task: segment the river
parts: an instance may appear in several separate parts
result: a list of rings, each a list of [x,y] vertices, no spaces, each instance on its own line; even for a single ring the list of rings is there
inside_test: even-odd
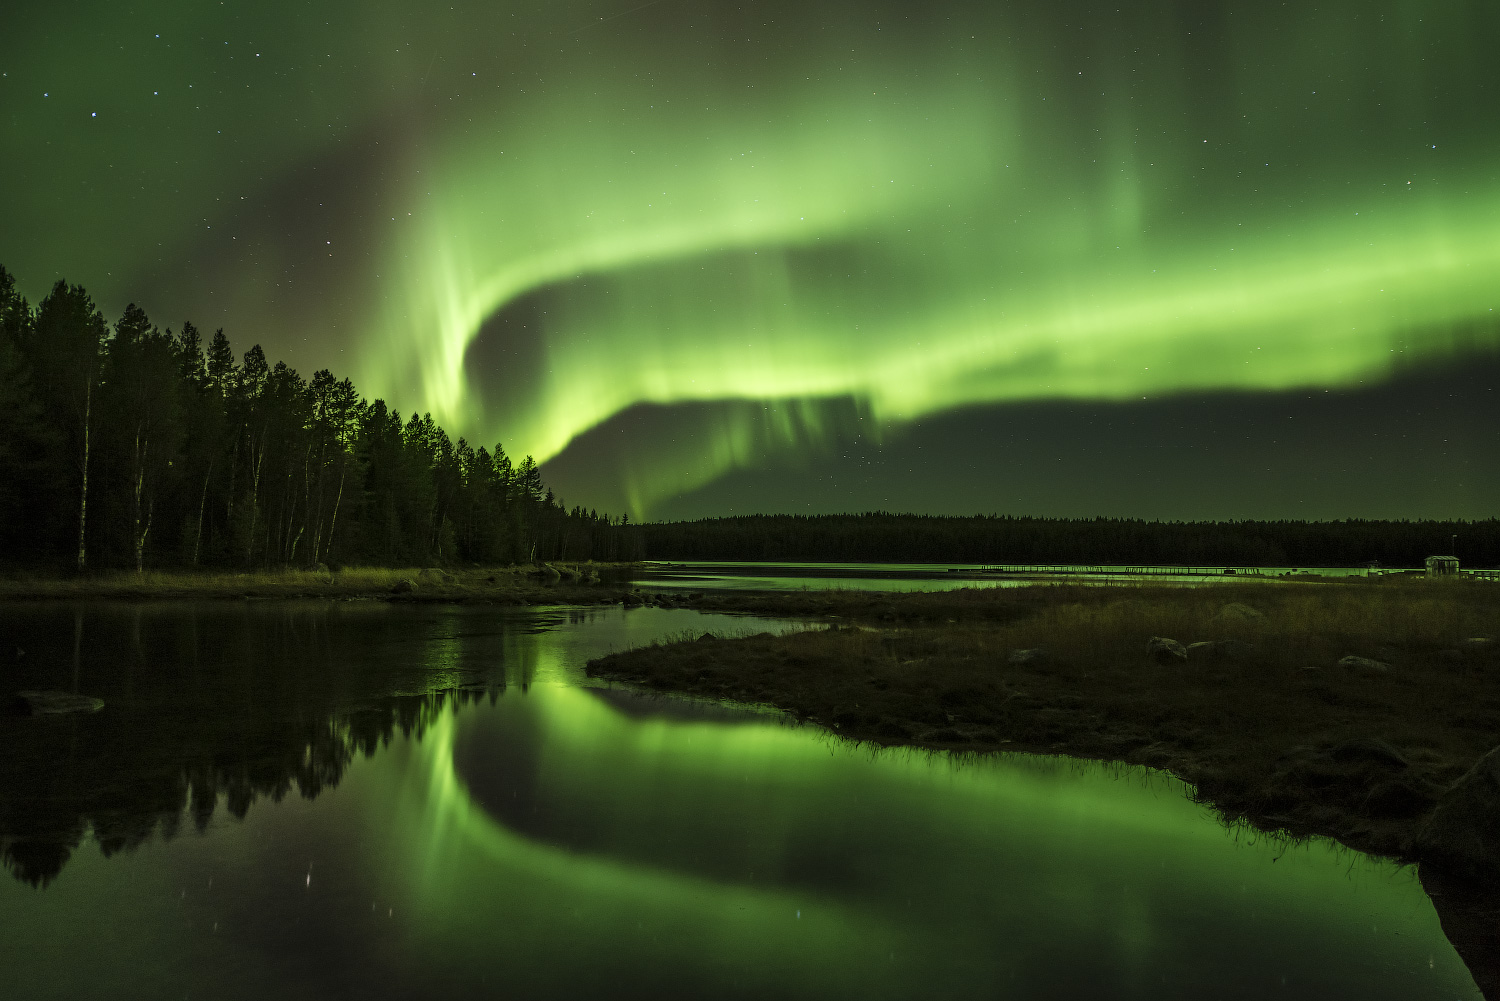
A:
[[[941,564],[840,562],[654,561],[643,564],[635,579],[644,587],[662,591],[848,589],[926,592],[978,587],[1026,587],[1041,583],[1210,585],[1273,580],[1290,577],[1346,578],[1367,576],[1372,572],[1364,567],[1297,568],[1293,567],[1109,567],[1068,565],[996,567],[982,564],[945,563]]]
[[[1321,842],[1290,845],[1221,824],[1169,775],[1027,755],[974,758],[856,746],[759,711],[591,687],[582,671],[589,657],[673,636],[797,628],[796,624],[654,608],[526,609],[313,601],[192,603],[43,603],[0,606],[0,659],[11,687],[74,690],[106,701],[94,715],[0,719],[0,846],[10,876],[0,879],[0,993],[9,998],[552,998],[851,997],[1470,999],[1481,996],[1412,872]]]

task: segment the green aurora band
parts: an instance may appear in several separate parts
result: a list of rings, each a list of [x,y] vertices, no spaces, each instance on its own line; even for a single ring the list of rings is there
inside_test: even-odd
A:
[[[362,388],[432,415],[451,430],[547,461],[586,431],[639,404],[719,403],[694,429],[622,475],[633,515],[777,451],[834,443],[855,427],[876,439],[908,422],[960,406],[1045,398],[1129,400],[1192,391],[1343,387],[1493,343],[1500,274],[1500,135],[1492,126],[1494,5],[1344,2],[1246,12],[1220,4],[759,3],[733,11],[667,0],[641,8],[597,3],[461,6],[420,20],[390,4],[331,15],[325,25],[276,8],[234,14],[265,29],[281,17],[301,25],[296,38],[267,44],[290,69],[241,98],[224,82],[225,113],[266,142],[261,161],[223,164],[260,201],[358,133],[376,158],[343,227],[363,253],[329,271],[327,295],[277,299],[278,275],[311,244],[311,228],[262,233],[255,258],[224,265],[235,311],[260,331],[338,327]],[[340,127],[277,130],[276,97]],[[204,256],[201,222],[157,237]],[[219,208],[210,225],[251,227],[256,209]],[[187,172],[208,202],[207,167]]]

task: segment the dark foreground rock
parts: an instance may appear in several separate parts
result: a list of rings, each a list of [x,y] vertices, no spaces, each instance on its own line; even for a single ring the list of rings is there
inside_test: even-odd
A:
[[[103,708],[104,704],[100,699],[53,690],[38,691],[30,690],[16,693],[15,706],[22,714],[31,716],[54,715],[73,713],[91,713]]]

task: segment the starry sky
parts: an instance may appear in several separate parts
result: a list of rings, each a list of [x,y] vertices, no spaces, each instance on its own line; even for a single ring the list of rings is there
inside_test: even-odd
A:
[[[135,300],[163,326],[189,319],[309,373],[325,366],[402,411],[428,411],[453,434],[536,457],[564,501],[644,517],[862,510],[1168,518],[1492,517],[1500,513],[1500,145],[1497,5],[1380,0],[1309,3],[773,0],[769,2],[220,2],[8,6],[0,42],[0,259],[33,302],[59,277],[85,284],[111,317]]]

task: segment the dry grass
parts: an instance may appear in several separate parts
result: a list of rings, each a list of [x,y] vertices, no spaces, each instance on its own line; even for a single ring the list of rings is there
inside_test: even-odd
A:
[[[64,577],[16,575],[0,578],[0,600],[109,598],[135,600],[244,598],[365,597],[412,601],[484,601],[505,604],[588,604],[619,601],[625,592],[622,580],[628,576],[632,565],[556,563],[547,567],[519,566],[462,569],[353,567],[336,570],[269,570],[243,573],[171,571],[109,572]]]
[[[1147,764],[1176,772],[1225,814],[1296,835],[1328,834],[1362,850],[1405,858],[1416,827],[1441,790],[1500,739],[1500,654],[1495,643],[1466,644],[1471,637],[1500,635],[1500,589],[1484,583],[1363,583],[1193,588],[1045,588],[938,595],[883,595],[873,623],[773,637],[683,642],[618,654],[591,663],[589,671],[648,687],[772,704],[854,739],[968,750],[1021,749]],[[1202,653],[1185,663],[1156,664],[1144,652],[1149,637],[1238,641],[1230,656]],[[1387,671],[1342,668],[1337,662],[1350,653],[1388,663]],[[1011,651],[1037,648],[1047,655],[1027,663],[1010,663]]]

